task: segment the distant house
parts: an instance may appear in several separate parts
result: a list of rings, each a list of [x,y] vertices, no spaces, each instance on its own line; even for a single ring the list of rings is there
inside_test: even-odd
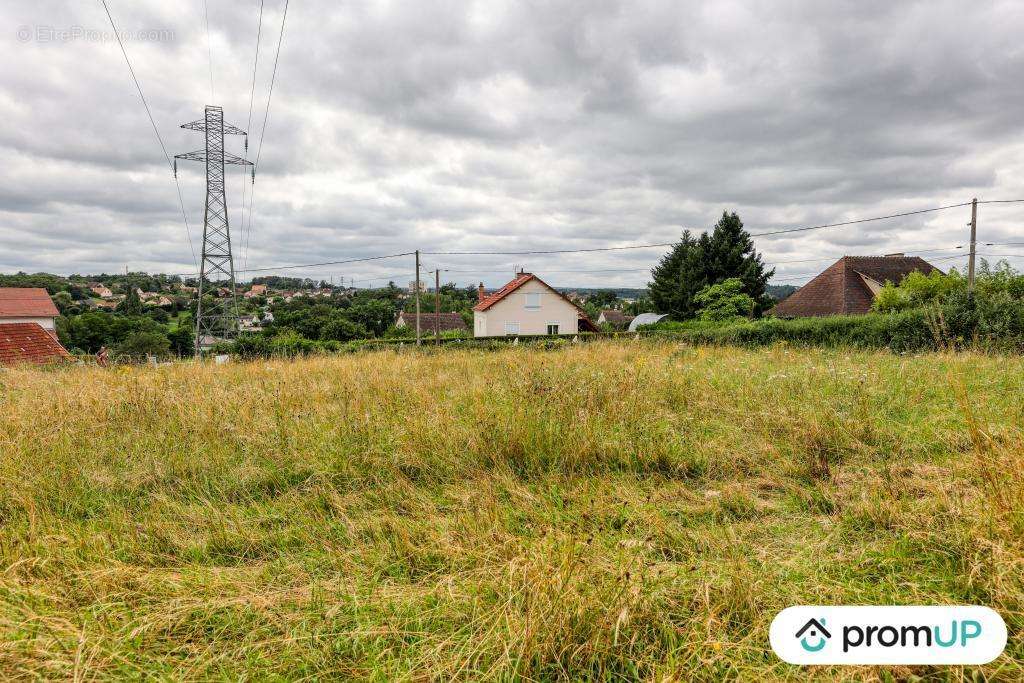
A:
[[[108,299],[113,297],[113,293],[111,290],[101,283],[94,283],[89,286],[90,291],[96,296],[102,299]]]
[[[146,306],[170,306],[173,302],[171,299],[163,295],[158,294],[148,297],[144,300]]]
[[[478,302],[474,309],[474,337],[529,335],[552,335],[575,334],[581,331],[597,331],[597,327],[580,307],[532,273],[520,272],[515,278],[493,294],[486,296],[481,282],[478,291]]]
[[[253,298],[259,296],[266,296],[267,292],[267,285],[259,284],[254,284],[243,296],[246,298]]]
[[[115,297],[115,298],[96,301],[93,304],[95,308],[107,310],[116,310],[118,306],[123,299],[123,297]]]
[[[468,329],[460,313],[456,312],[443,312],[438,314],[432,313],[420,312],[420,330],[425,333],[435,331],[435,320],[440,333],[453,330],[467,331]],[[409,327],[415,330],[416,324],[416,313],[403,311],[398,315],[394,327],[401,328]]]
[[[802,317],[838,315],[864,314],[870,311],[874,298],[887,281],[897,284],[907,275],[915,271],[927,274],[939,270],[919,257],[907,257],[900,253],[883,256],[844,256],[773,308],[773,314],[780,317]]]
[[[16,323],[0,322],[0,365],[42,364],[71,359],[70,355],[58,341],[54,335],[36,322],[20,322]]]
[[[60,314],[45,288],[22,288],[0,287],[0,323],[35,323],[56,339],[55,318]]]
[[[239,317],[239,330],[243,332],[257,332],[262,330],[262,325],[259,316],[255,315],[245,315]]]
[[[627,315],[621,311],[612,309],[602,310],[597,320],[597,325],[607,324],[611,325],[617,329],[625,329],[633,319],[634,316]]]

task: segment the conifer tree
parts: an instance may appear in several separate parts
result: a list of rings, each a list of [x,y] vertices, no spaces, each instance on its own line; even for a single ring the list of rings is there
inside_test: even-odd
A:
[[[650,296],[658,312],[669,314],[672,319],[683,320],[694,318],[698,309],[692,300],[704,287],[717,284],[729,278],[738,278],[743,284],[743,292],[754,300],[753,315],[758,316],[771,307],[771,300],[766,293],[768,279],[774,274],[774,270],[766,270],[760,255],[755,250],[750,235],[744,230],[742,221],[736,213],[724,212],[711,233],[705,232],[695,239],[689,231],[684,231],[681,239],[652,271],[652,280],[649,284]]]

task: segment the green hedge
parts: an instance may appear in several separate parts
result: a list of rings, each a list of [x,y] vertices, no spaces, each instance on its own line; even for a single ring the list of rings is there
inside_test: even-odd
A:
[[[743,320],[729,323],[689,322],[664,322],[642,328],[642,335],[669,338],[697,344],[759,346],[782,342],[804,346],[886,349],[901,352],[970,348],[1001,351],[1024,352],[1024,301],[1005,292],[970,297],[955,293],[944,303],[892,313],[873,313],[856,316],[833,316],[816,318]],[[244,335],[223,349],[245,358],[286,357],[324,353],[353,352],[415,344],[413,339],[370,339],[345,342],[309,340],[290,330],[272,337],[261,335]],[[473,339],[441,338],[444,347],[486,349],[503,348],[513,341],[511,337]],[[533,348],[560,348],[570,343],[570,338],[543,336],[519,337],[519,344]],[[621,335],[582,333],[576,336],[580,342]],[[423,338],[424,347],[434,346],[434,338]]]
[[[888,348],[894,351],[912,351],[935,348],[935,339],[923,310],[891,315],[835,316],[819,318],[806,318],[790,320],[767,319],[728,324],[661,323],[652,327],[651,332],[702,344],[731,344],[745,346],[761,346],[783,341],[806,346],[848,346],[860,348]]]
[[[1024,351],[1024,301],[1004,294],[971,298],[965,295],[954,297],[940,306],[923,307],[895,313],[788,319],[767,319],[719,324],[695,322],[665,322],[643,328],[649,334],[662,335],[702,344],[731,344],[745,346],[758,346],[781,342],[807,346],[846,347],[873,349],[887,349],[897,352],[906,352],[970,347],[988,350]]]

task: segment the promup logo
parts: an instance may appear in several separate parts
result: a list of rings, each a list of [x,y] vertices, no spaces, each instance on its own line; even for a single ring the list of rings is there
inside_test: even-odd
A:
[[[800,639],[800,643],[804,650],[808,652],[817,652],[823,649],[827,643],[832,634],[824,627],[825,618],[820,620],[812,618],[806,622],[802,628],[796,634],[796,638]],[[809,639],[816,644],[811,645],[808,641]]]
[[[787,608],[777,615],[771,626],[769,637],[773,650],[785,661],[796,664],[985,664],[999,656],[1006,644],[1007,632],[1002,618],[992,609],[976,606],[931,607],[808,606]]]

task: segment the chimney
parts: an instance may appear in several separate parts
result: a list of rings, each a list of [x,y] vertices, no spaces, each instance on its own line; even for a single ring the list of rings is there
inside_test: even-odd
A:
[[[478,288],[478,303],[481,302],[485,299],[485,291],[484,284],[480,281]]]

